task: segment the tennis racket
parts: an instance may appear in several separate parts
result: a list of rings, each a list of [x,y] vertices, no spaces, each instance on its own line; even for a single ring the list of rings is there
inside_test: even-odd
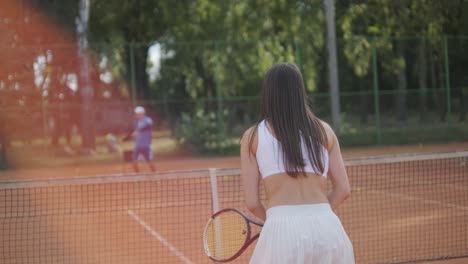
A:
[[[262,227],[263,224],[252,219],[239,210],[231,208],[227,208],[219,211],[212,216],[206,225],[203,236],[203,241],[206,255],[212,260],[218,262],[228,262],[237,258],[259,237],[260,233],[258,233],[252,236],[252,231],[251,224],[252,224]]]

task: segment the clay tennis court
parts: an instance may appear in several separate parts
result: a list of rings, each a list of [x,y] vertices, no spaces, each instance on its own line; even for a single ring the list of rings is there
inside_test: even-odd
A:
[[[88,176],[129,173],[133,172],[131,166],[119,160],[111,163],[95,164],[83,164],[71,166],[65,166],[46,168],[18,168],[14,170],[6,171],[0,171],[0,180],[46,179],[55,178]],[[455,142],[457,143],[435,144],[425,144],[398,146],[374,146],[364,147],[342,148],[344,158],[351,158],[384,155],[395,155],[407,153],[435,153],[468,150],[468,142]],[[226,157],[189,157],[191,156],[161,158],[156,155],[156,163],[159,171],[173,171],[215,168],[231,168],[240,166],[240,161],[238,156]]]
[[[88,175],[60,180],[57,175],[55,181],[33,180],[15,189],[3,187],[0,191],[2,202],[0,209],[2,236],[0,243],[2,263],[211,263],[204,255],[201,236],[205,224],[212,211],[212,196],[209,172],[202,167],[218,163],[222,167],[233,167],[238,158],[217,159],[188,159],[184,162],[166,161],[166,164],[177,164],[182,169],[184,165],[200,170],[193,172],[163,172],[159,174],[125,175],[98,178]],[[468,220],[468,166],[466,157],[441,161],[422,161],[407,163],[394,163],[386,165],[348,167],[354,194],[338,212],[354,244],[357,263],[406,263],[415,257],[425,259],[454,256],[466,256],[468,240],[467,226]],[[244,209],[242,191],[238,175],[232,171],[220,170],[217,177],[219,208],[234,207]],[[233,263],[247,263],[252,248]],[[443,263],[466,263],[466,258]],[[356,153],[364,153],[365,150],[352,150]],[[427,152],[433,152],[432,148],[426,148]],[[349,160],[352,152],[346,152]]]

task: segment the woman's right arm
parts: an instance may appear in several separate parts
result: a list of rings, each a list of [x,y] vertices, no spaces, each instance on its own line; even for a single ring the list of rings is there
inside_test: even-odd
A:
[[[329,169],[328,176],[330,177],[332,184],[332,191],[328,195],[328,199],[330,204],[333,209],[337,208],[351,193],[351,189],[348,178],[337,137],[332,129],[328,124],[324,124],[328,139],[329,165]]]
[[[247,130],[241,140],[241,179],[243,184],[245,200],[247,208],[252,212],[255,216],[264,221],[266,218],[266,212],[264,207],[261,202],[259,190],[260,179],[260,175],[255,155],[257,147],[257,137],[253,134],[255,129],[251,129]],[[254,137],[252,146],[250,145],[251,137]]]

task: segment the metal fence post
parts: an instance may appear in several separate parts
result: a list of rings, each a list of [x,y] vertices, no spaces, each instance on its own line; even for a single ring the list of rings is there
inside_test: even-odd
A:
[[[378,77],[377,60],[376,43],[375,38],[373,38],[372,41],[372,59],[373,77],[373,81],[374,103],[375,120],[376,130],[376,142],[377,144],[381,144],[382,137],[381,132],[381,128],[380,107],[379,88]]]
[[[172,116],[170,116],[170,114],[168,102],[168,96],[166,92],[163,96],[163,108],[165,119],[169,121],[169,124],[173,123],[172,122]]]
[[[450,125],[451,119],[451,95],[450,78],[449,67],[448,48],[448,44],[447,37],[448,36],[444,35],[443,40],[443,46],[444,52],[443,50],[444,58],[444,62],[445,80],[446,100],[447,121]]]
[[[48,122],[46,104],[45,106],[44,97],[42,93],[41,94],[41,113],[42,117],[43,135],[43,140],[46,142],[48,138]],[[44,145],[46,145],[45,143]]]
[[[295,56],[295,62],[300,69],[301,67],[301,63],[302,63],[301,59],[301,55],[300,48],[298,42],[296,38],[294,38],[294,42]]]
[[[223,116],[224,109],[223,94],[222,85],[220,79],[220,72],[221,68],[220,61],[220,54],[219,45],[218,41],[215,41],[216,58],[216,64],[214,74],[215,83],[216,87],[216,95],[217,109],[217,113],[218,131],[219,139],[222,140],[225,138],[225,124]]]
[[[136,103],[136,82],[135,67],[134,48],[134,44],[132,41],[129,45],[130,53],[130,68],[131,86],[131,90],[132,106],[135,107]]]

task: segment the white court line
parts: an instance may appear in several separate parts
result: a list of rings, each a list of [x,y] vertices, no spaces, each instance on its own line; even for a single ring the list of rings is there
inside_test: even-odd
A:
[[[185,258],[184,254],[175,247],[168,241],[162,236],[154,230],[146,223],[136,214],[131,210],[126,211],[130,217],[131,217],[142,226],[143,226],[146,231],[147,231],[154,237],[162,244],[168,248],[172,253],[180,259],[183,263],[188,264],[193,264],[193,262],[186,257]]]
[[[455,204],[442,202],[434,200],[427,199],[423,199],[408,195],[402,194],[391,193],[384,191],[373,190],[369,190],[369,192],[376,193],[392,197],[393,198],[397,198],[410,201],[416,201],[429,204],[437,205],[445,207],[468,211],[468,207],[466,206],[459,205]]]

